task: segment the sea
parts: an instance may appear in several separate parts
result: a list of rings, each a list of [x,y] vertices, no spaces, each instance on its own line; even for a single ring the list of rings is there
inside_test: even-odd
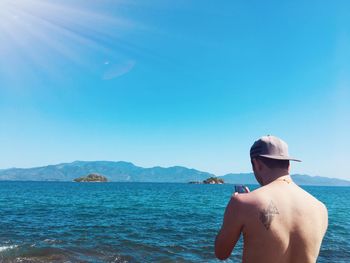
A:
[[[220,262],[214,256],[214,239],[221,225],[224,210],[233,191],[233,185],[228,184],[220,185],[161,183],[84,183],[62,182],[26,182],[0,181],[0,262],[162,262]],[[317,263],[350,263],[350,187],[318,187],[306,186],[302,187],[327,205],[329,214],[329,227],[323,242]],[[242,240],[241,238],[232,255],[226,262],[241,262],[242,252]]]

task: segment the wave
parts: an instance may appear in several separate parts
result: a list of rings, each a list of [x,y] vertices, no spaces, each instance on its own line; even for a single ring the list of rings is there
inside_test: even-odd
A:
[[[9,250],[19,247],[16,245],[10,245],[6,246],[0,246],[0,252]]]
[[[127,256],[123,256],[116,253],[109,253],[106,251],[97,251],[94,249],[84,249],[75,247],[67,248],[59,248],[50,246],[46,247],[38,247],[34,244],[31,245],[27,244],[25,245],[6,245],[0,246],[0,262],[8,262],[15,263],[19,262],[42,263],[50,262],[54,263],[65,262],[102,262],[125,263],[129,262],[131,258]],[[56,240],[47,239],[43,242],[49,243]]]
[[[0,262],[4,261],[9,262],[47,262],[49,261],[54,262],[58,262],[66,260],[70,256],[67,252],[60,249],[47,247],[45,248],[38,248],[33,245],[7,245],[5,246],[0,246]]]

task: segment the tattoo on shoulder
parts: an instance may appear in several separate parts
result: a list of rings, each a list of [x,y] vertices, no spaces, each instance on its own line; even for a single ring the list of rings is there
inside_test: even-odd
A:
[[[274,217],[279,214],[279,212],[276,206],[273,202],[272,200],[271,200],[267,208],[259,212],[259,218],[262,223],[266,229],[267,230],[269,230],[271,224]]]

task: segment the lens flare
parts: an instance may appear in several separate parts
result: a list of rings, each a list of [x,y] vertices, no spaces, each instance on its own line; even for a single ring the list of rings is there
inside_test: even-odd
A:
[[[134,47],[124,39],[124,35],[138,27],[136,23],[118,14],[118,9],[127,4],[123,2],[108,2],[113,12],[96,7],[103,5],[103,1],[91,1],[71,3],[67,1],[33,0],[0,0],[0,77],[13,79],[17,78],[24,72],[39,70],[45,74],[56,74],[60,67],[69,64],[78,65],[104,78],[106,69],[105,60],[111,61],[110,65],[127,64],[129,69],[132,68],[127,61],[134,61],[127,52]]]

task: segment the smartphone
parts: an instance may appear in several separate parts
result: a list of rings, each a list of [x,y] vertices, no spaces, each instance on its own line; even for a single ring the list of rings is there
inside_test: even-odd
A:
[[[235,189],[235,192],[240,193],[247,193],[246,186],[244,185],[234,185]]]

